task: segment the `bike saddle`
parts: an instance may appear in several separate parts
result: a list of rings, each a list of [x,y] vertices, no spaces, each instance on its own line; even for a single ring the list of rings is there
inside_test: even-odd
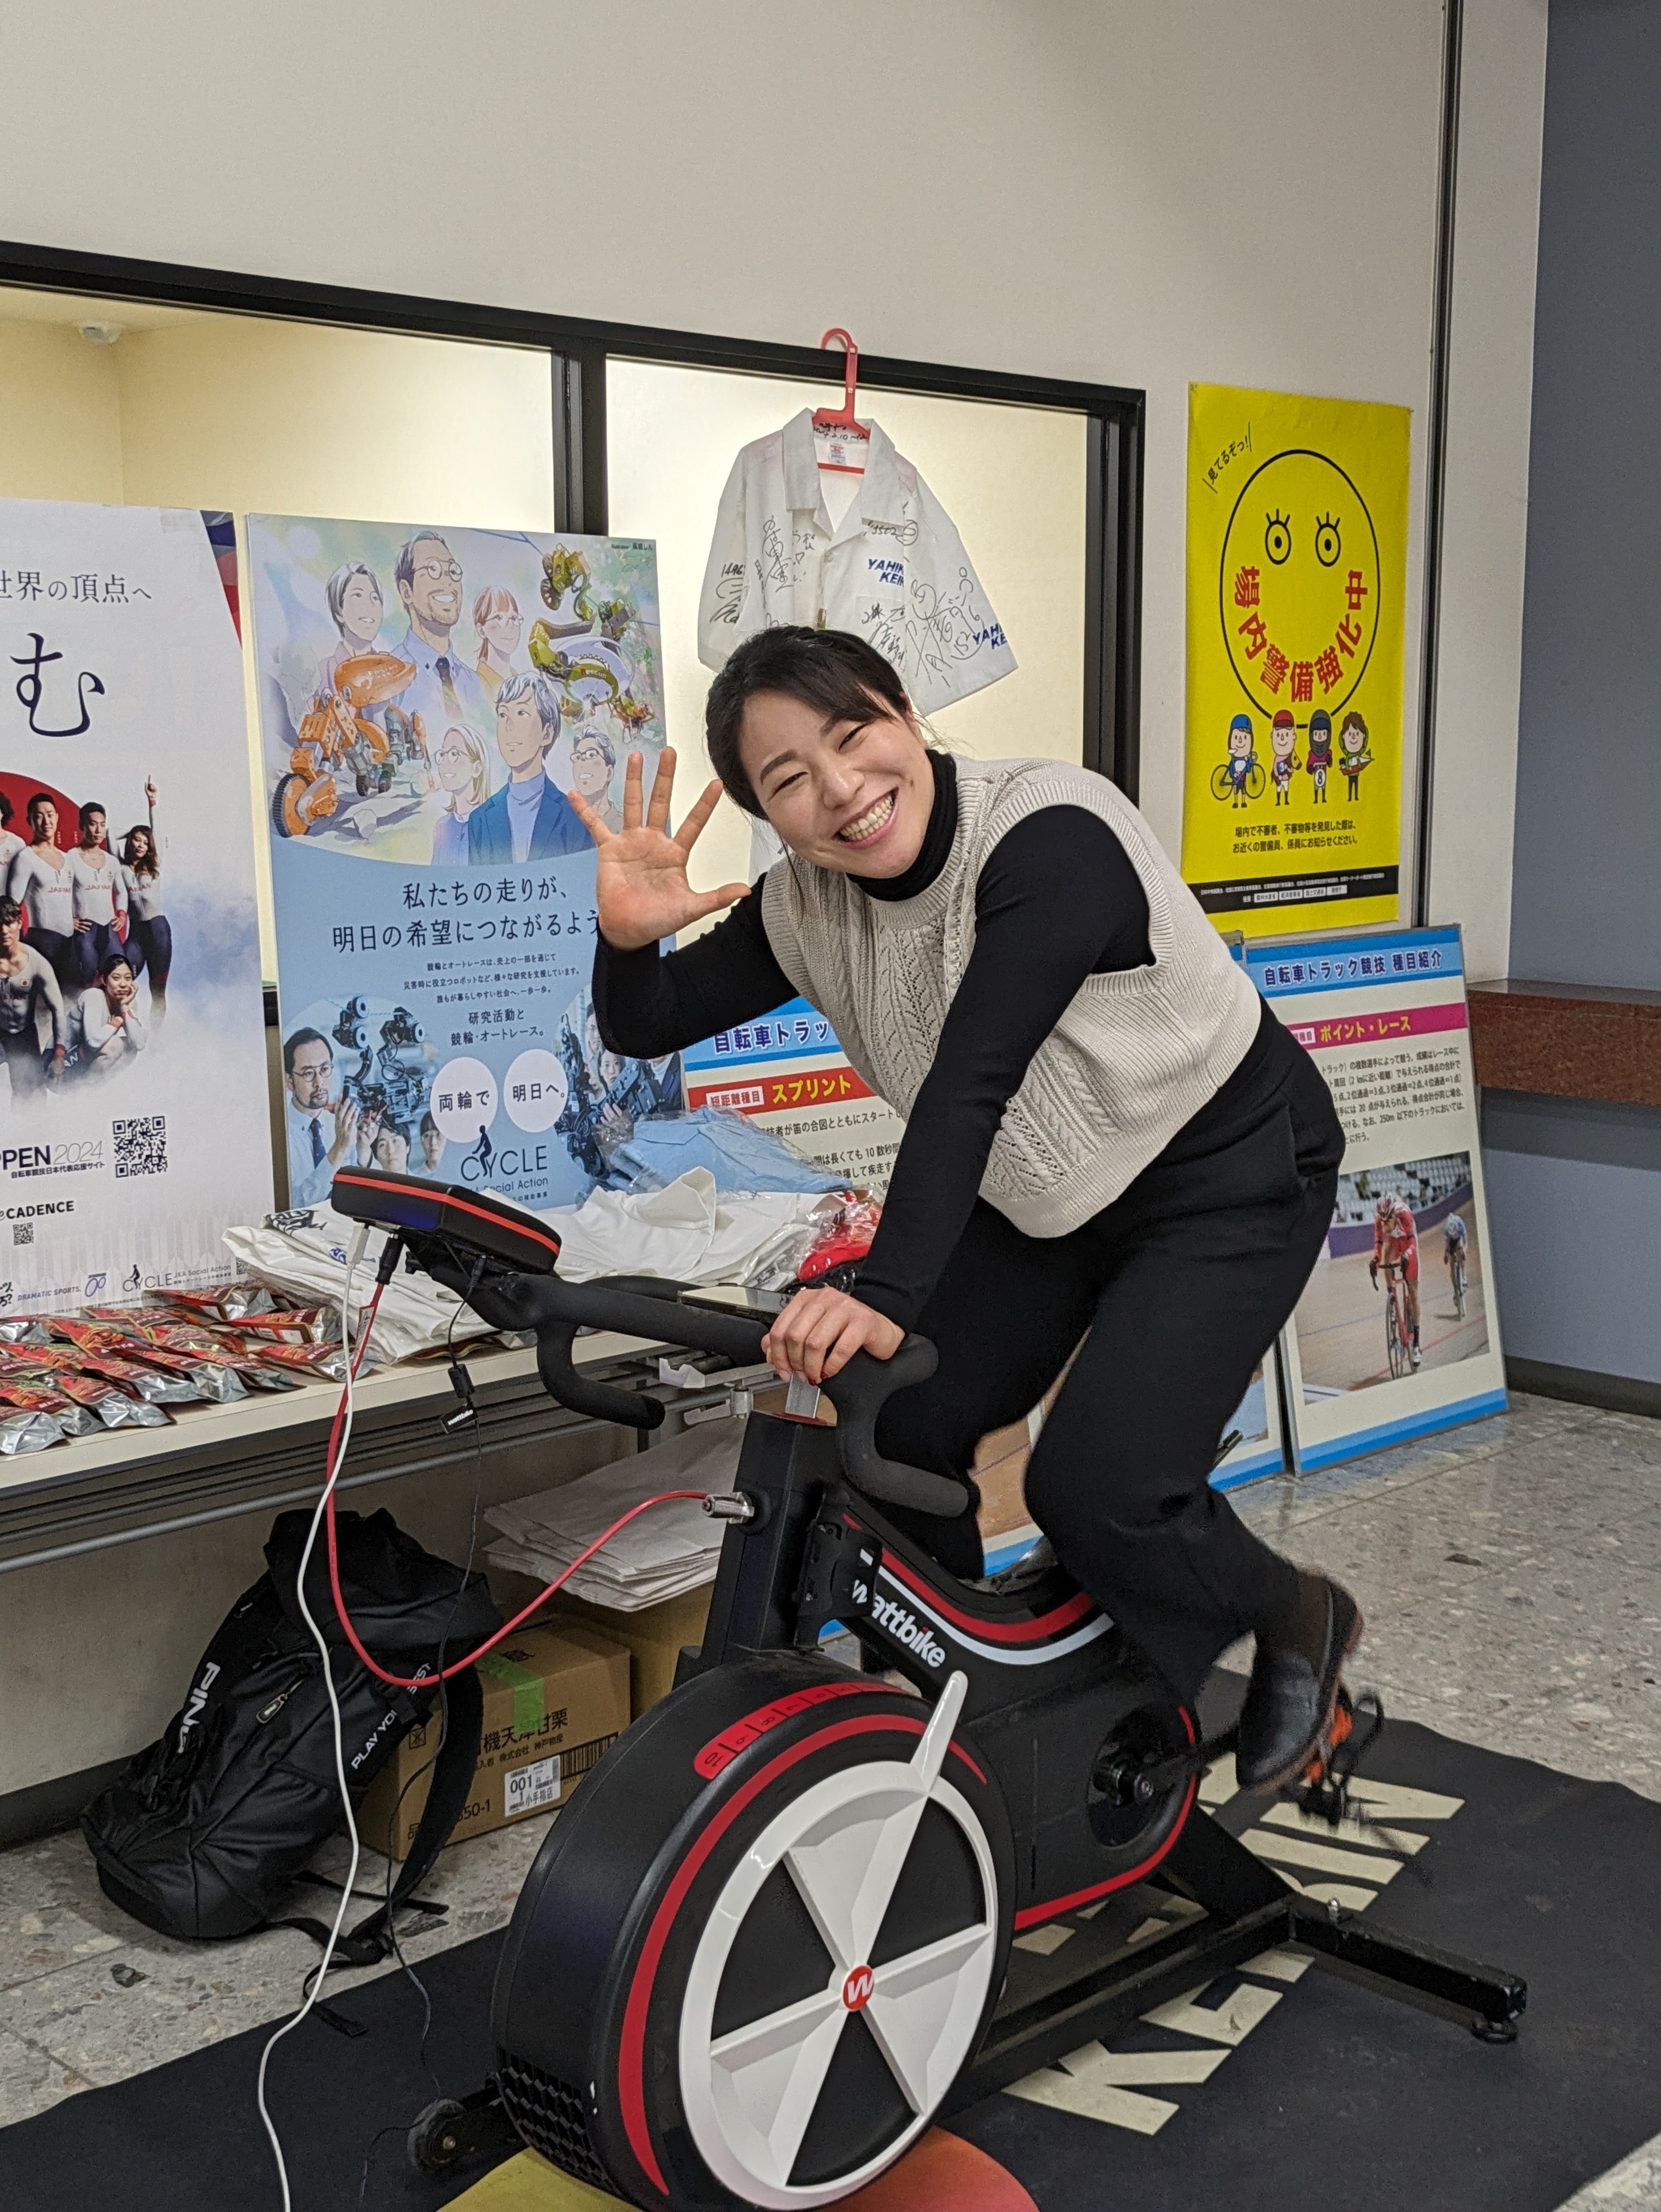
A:
[[[557,1275],[559,1237],[540,1217],[484,1194],[403,1174],[354,1168],[337,1174],[331,1203],[344,1215],[383,1227],[404,1241],[411,1261],[453,1290],[495,1328],[535,1334],[540,1379],[557,1402],[589,1417],[650,1431],[662,1425],[666,1408],[656,1398],[593,1379],[576,1368],[572,1348],[579,1328],[716,1352],[740,1364],[756,1362],[768,1321],[685,1302],[688,1286],[654,1277],[597,1278],[578,1285]],[[934,1346],[922,1337],[910,1334],[885,1363],[859,1352],[823,1389],[837,1413],[837,1451],[847,1481],[870,1498],[946,1519],[967,1511],[972,1494],[960,1483],[884,1458],[874,1443],[875,1419],[889,1395],[928,1378],[937,1362]]]

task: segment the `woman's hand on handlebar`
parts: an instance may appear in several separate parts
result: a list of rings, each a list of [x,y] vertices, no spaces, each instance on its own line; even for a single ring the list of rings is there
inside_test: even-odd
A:
[[[729,883],[711,892],[696,892],[686,879],[687,858],[722,793],[720,781],[711,781],[672,835],[668,815],[677,761],[673,749],[665,748],[656,766],[649,803],[643,799],[643,756],[631,751],[626,764],[622,830],[610,830],[582,795],[574,791],[567,795],[598,848],[597,900],[599,933],[619,951],[638,950],[735,903],[748,891],[745,883]]]
[[[865,1350],[881,1361],[892,1358],[904,1340],[904,1332],[893,1322],[849,1294],[827,1289],[802,1291],[791,1299],[761,1343],[761,1352],[783,1380],[797,1376],[817,1386],[840,1372],[856,1352]]]

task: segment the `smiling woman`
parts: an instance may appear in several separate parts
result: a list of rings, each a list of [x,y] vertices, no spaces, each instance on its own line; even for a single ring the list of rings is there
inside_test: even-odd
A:
[[[1078,1348],[1029,1465],[1027,1503],[1068,1569],[1189,1700],[1226,1645],[1253,1632],[1258,1652],[1237,1758],[1244,1786],[1278,1787],[1320,1747],[1361,1620],[1346,1592],[1271,1553],[1208,1485],[1222,1427],[1301,1288],[1325,1234],[1343,1138],[1325,1085],[1227,952],[1137,811],[1105,779],[1056,760],[958,761],[931,750],[895,671],[854,635],[782,626],[741,644],[712,684],[705,718],[714,783],[669,835],[673,755],[665,753],[647,806],[640,756],[630,757],[621,832],[575,799],[599,848],[595,1008],[607,1044],[635,1056],[664,1052],[759,1015],[799,992],[830,1018],[855,1067],[907,1121],[879,1230],[851,1293],[805,1290],[786,1307],[764,1346],[777,1370],[818,1383],[861,1349],[887,1359],[914,1328],[939,1346],[935,1376],[890,1401],[879,1449],[962,1482],[965,1510],[952,1519],[896,1516],[959,1575],[982,1571],[968,1472],[977,1439],[1039,1401]],[[774,827],[786,854],[755,886],[692,892],[685,864],[721,789]],[[660,939],[729,906],[737,910],[686,949],[659,957]]]

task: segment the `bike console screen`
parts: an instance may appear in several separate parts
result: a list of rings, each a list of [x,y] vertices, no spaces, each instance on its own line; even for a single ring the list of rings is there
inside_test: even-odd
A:
[[[372,1169],[355,1168],[340,1171],[334,1178],[331,1203],[337,1212],[402,1236],[420,1258],[423,1247],[435,1243],[449,1247],[453,1253],[485,1256],[526,1274],[548,1275],[554,1272],[561,1249],[558,1234],[536,1216],[495,1197],[460,1187]]]

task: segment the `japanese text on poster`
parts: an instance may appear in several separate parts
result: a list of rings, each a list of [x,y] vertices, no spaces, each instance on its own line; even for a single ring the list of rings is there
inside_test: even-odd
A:
[[[1396,919],[1399,860],[1409,415],[1403,408],[1195,385],[1190,387],[1187,523],[1187,691],[1183,873],[1219,927],[1252,933]]]
[[[1303,1465],[1311,1467],[1497,1409],[1504,1401],[1460,939],[1457,929],[1445,928],[1248,948],[1247,970],[1328,1083],[1347,1140],[1327,1240],[1283,1339]]]
[[[341,1165],[376,1165],[495,1189],[534,1208],[572,1203],[605,1177],[607,1148],[642,1115],[680,1103],[678,1060],[628,1060],[604,1047],[588,996],[595,923],[593,844],[568,796],[573,790],[616,827],[628,750],[661,749],[663,732],[654,550],[646,542],[256,515],[248,523],[262,744],[271,836],[290,1203],[320,1203]]]
[[[228,519],[183,510],[11,501],[0,510],[0,1310],[138,1300],[149,1287],[206,1285],[233,1273],[222,1232],[270,1207],[265,1053],[240,647],[213,541]]]
[[[851,1066],[827,1018],[800,997],[763,1018],[691,1047],[683,1054],[689,1107],[708,1105],[740,1113],[787,1143],[800,1156],[845,1177],[851,1187],[885,1189],[904,1124]]]

